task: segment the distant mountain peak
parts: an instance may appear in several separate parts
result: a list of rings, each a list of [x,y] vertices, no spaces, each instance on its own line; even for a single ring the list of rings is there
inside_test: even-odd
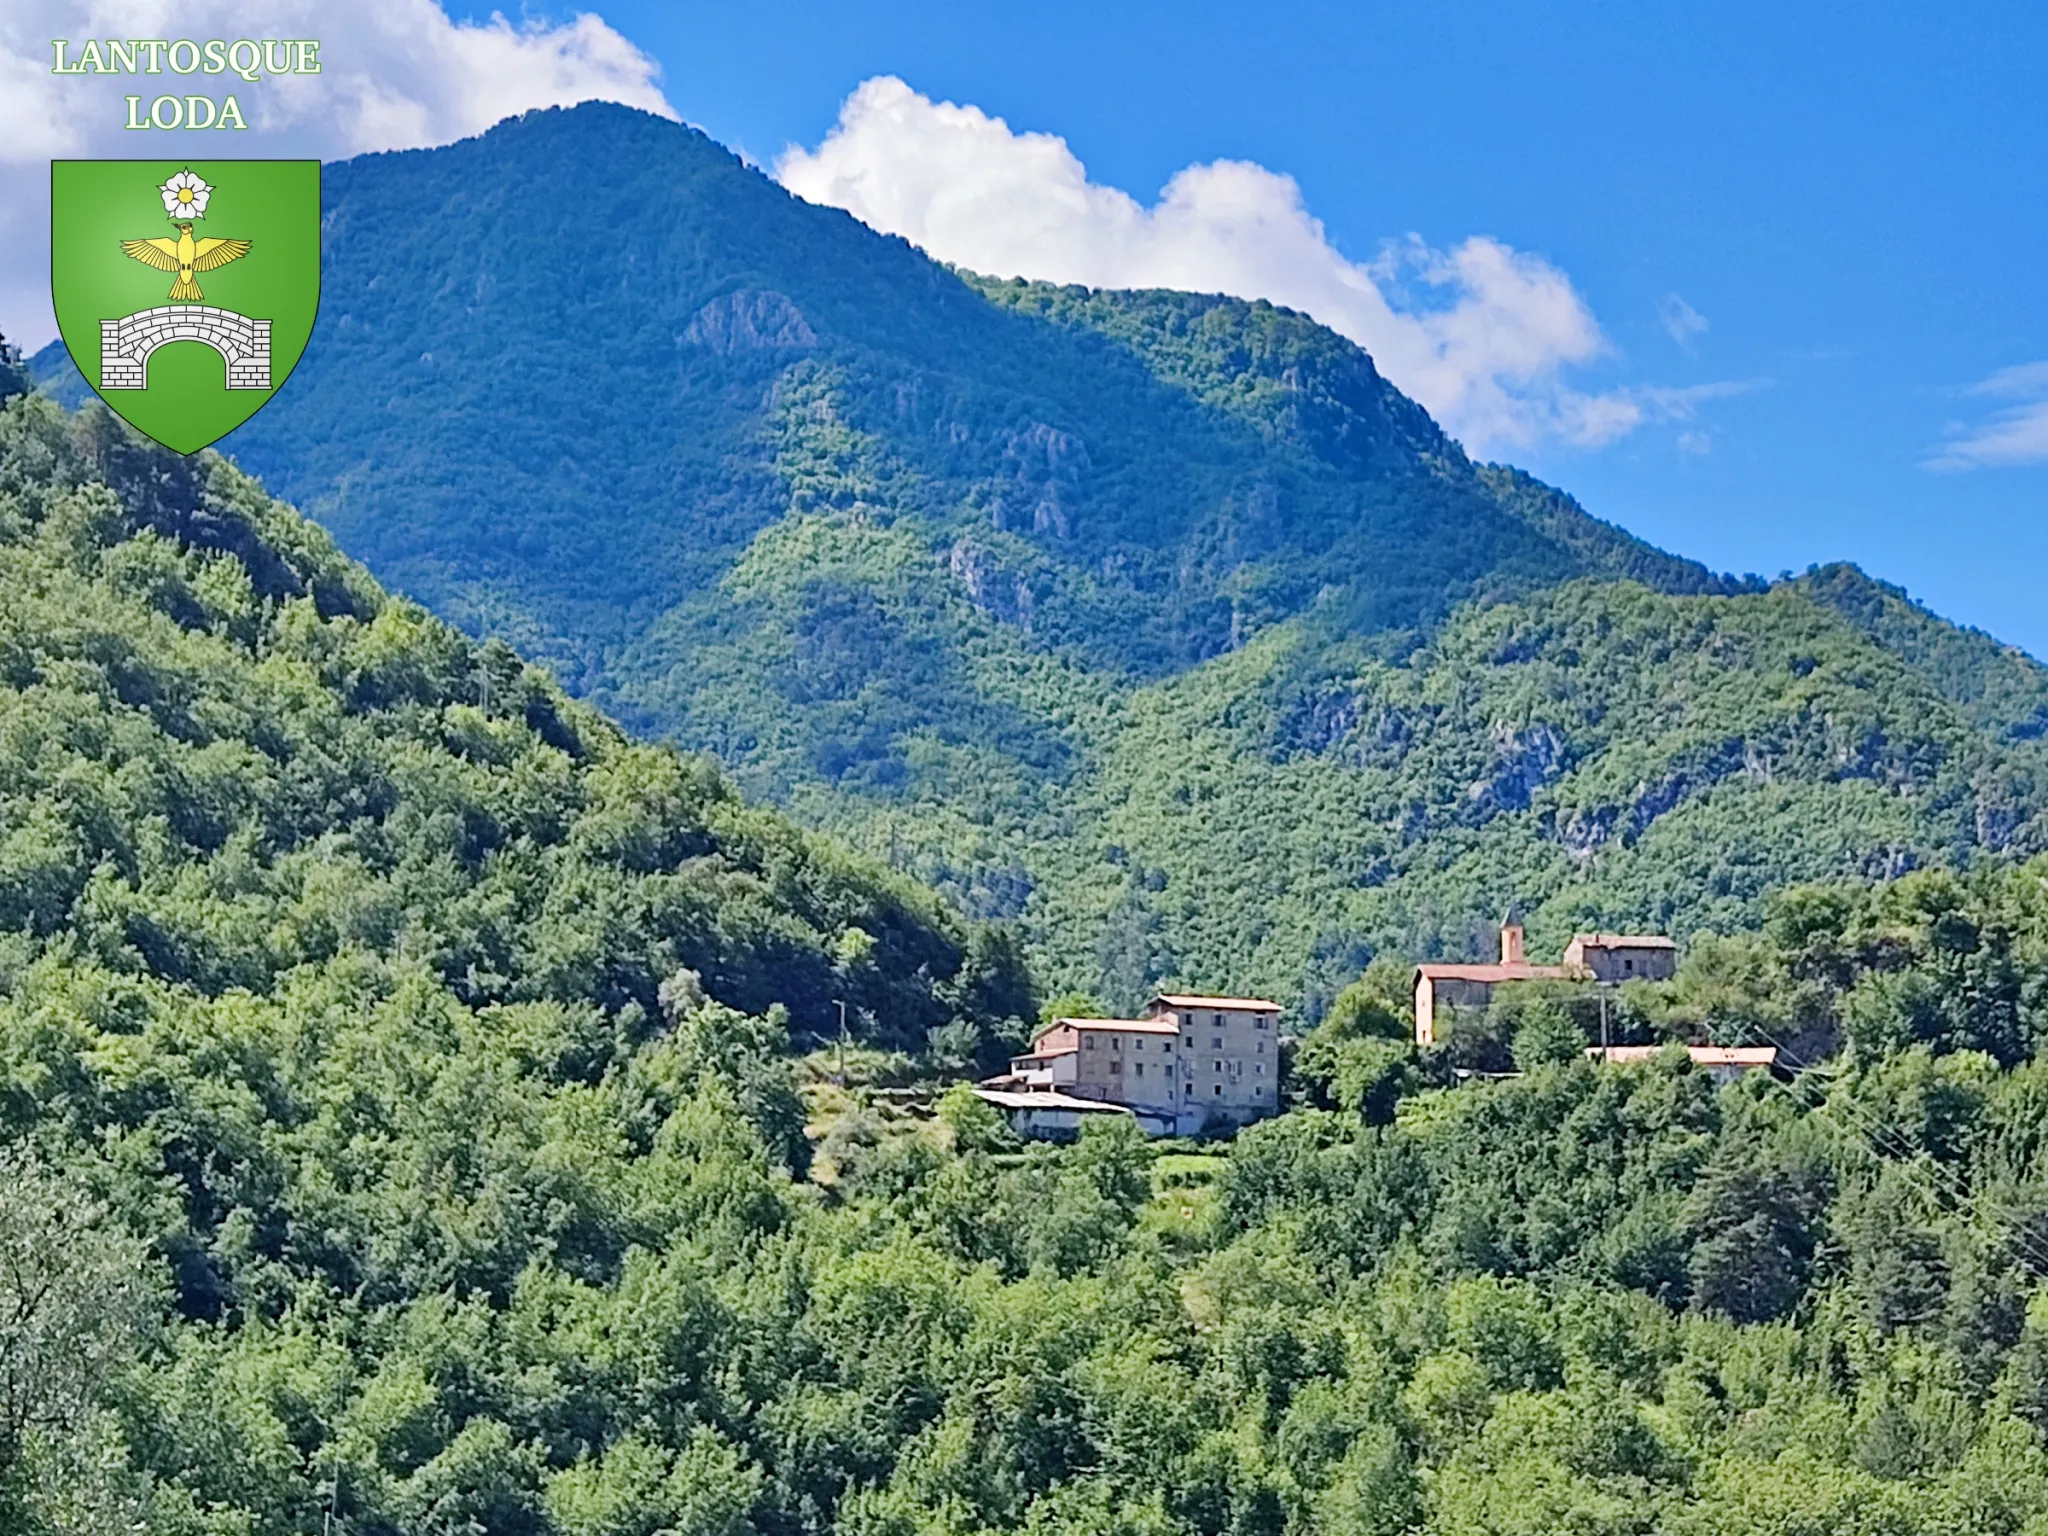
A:
[[[1054,980],[1124,997],[1167,974],[1303,998],[1376,949],[1459,953],[1509,903],[1543,933],[1577,926],[1681,932],[1754,920],[1763,891],[1787,881],[2015,855],[2046,837],[2048,691],[2035,664],[1835,567],[1769,591],[1659,550],[1515,468],[1474,462],[1354,344],[1294,310],[1219,295],[1096,290],[957,272],[835,210],[805,203],[694,130],[628,108],[595,104],[527,114],[452,147],[368,156],[329,167],[322,326],[281,396],[228,445],[382,577],[473,633],[506,637],[641,730],[714,753],[742,783],[919,877],[970,914],[1021,921]],[[573,188],[572,213],[536,221],[525,189],[542,173]]]

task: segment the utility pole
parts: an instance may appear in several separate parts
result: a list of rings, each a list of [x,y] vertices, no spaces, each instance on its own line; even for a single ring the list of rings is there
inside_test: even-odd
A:
[[[838,1071],[841,1087],[846,1084],[846,1070],[845,1057],[847,1038],[846,1005],[844,999],[834,999],[839,1015]]]

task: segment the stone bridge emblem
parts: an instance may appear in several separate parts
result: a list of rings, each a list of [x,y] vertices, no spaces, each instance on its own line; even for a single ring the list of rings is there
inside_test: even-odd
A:
[[[168,304],[100,322],[100,389],[147,389],[148,356],[158,347],[172,341],[193,340],[211,347],[224,360],[226,389],[271,389],[271,322],[207,305]]]
[[[321,208],[318,161],[207,160],[184,164],[144,161],[51,161],[51,292],[61,334],[79,373],[109,409],[143,433],[179,453],[195,453],[234,430],[274,397],[307,350],[318,308],[321,260]]]

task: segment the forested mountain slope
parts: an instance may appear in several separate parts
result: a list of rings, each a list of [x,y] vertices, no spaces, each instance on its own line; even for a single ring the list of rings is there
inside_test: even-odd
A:
[[[970,1094],[890,1137],[856,1084],[828,1183],[815,1182],[787,1045],[845,995],[885,1042],[958,1018],[992,1035],[1033,1000],[1013,954],[903,882],[739,802],[708,766],[629,739],[499,644],[475,644],[377,585],[230,465],[140,445],[105,414],[19,399],[0,409],[0,1529],[28,1536],[919,1536],[1553,1536],[2022,1536],[2048,1522],[2048,860],[1777,893],[1761,930],[1694,942],[1675,982],[1623,990],[1615,1027],[1654,1038],[1832,1038],[1845,1050],[1824,1072],[1717,1088],[1677,1051],[1643,1067],[1595,1070],[1562,997],[1509,996],[1482,1022],[1523,1075],[1450,1087],[1457,1049],[1419,1053],[1378,968],[1298,1048],[1291,1112],[1221,1148],[1158,1154],[1127,1124],[1026,1153]],[[1127,708],[1216,730],[1307,731],[1472,772],[1462,709],[1489,717],[1521,697],[1596,742],[1605,701],[1704,696],[1774,754],[1757,778],[1863,750],[1869,816],[1967,802],[1946,749],[1971,729],[1934,688],[1796,588],[1730,600],[1583,581],[1452,619],[1420,660],[1350,662],[1401,672],[1362,714],[1321,673],[1295,677],[1287,625]],[[1564,775],[1511,816],[1586,826],[1620,781]],[[1740,810],[1698,832],[1702,852],[1741,830]]]
[[[1716,1088],[1677,1052],[1641,1068],[1594,1070],[1580,1030],[1546,993],[1486,1020],[1525,1075],[1451,1088],[1452,1054],[1420,1053],[1372,976],[1350,989],[1298,1054],[1300,1106],[1224,1148],[1159,1155],[1126,1123],[1024,1153],[972,1095],[951,1094],[928,1123],[886,1138],[858,1088],[817,1183],[786,1046],[835,991],[864,1002],[884,1039],[954,1016],[992,1030],[1031,999],[1011,956],[907,887],[738,802],[708,768],[627,739],[500,645],[477,645],[380,590],[312,528],[217,459],[183,460],[138,444],[103,414],[18,401],[0,413],[0,1528],[27,1536],[907,1536],[940,1531],[1009,1536],[1648,1536],[2022,1536],[2048,1518],[2047,866],[1783,892],[1762,931],[1695,943],[1676,982],[1624,992],[1616,1026],[1661,1037],[1833,1036],[1847,1051],[1830,1072]],[[1497,658],[1538,610],[1455,642]],[[1571,599],[1540,613],[1558,645],[1577,634]]]
[[[1927,677],[1946,699],[1959,706],[1974,724],[2007,740],[2035,740],[2048,733],[2048,668],[2015,647],[2002,644],[1984,632],[1952,625],[1916,605],[1899,589],[1870,579],[1851,565],[1831,565],[1810,572],[1799,582],[1811,595],[1843,615],[1865,635]]]
[[[751,1014],[782,1005],[800,1032],[836,1031],[836,996],[909,1045],[957,1015],[987,1028],[1032,1009],[1025,974],[999,938],[970,929],[913,886],[741,802],[707,763],[631,740],[498,642],[479,646],[411,604],[388,597],[318,531],[214,456],[189,460],[138,441],[97,406],[74,418],[37,399],[0,416],[0,922],[9,977],[54,964],[90,964],[108,978],[147,976],[136,1005],[271,994],[334,973],[373,993],[424,984],[459,1011],[532,1010],[534,1025],[573,1029],[590,1008],[627,1021],[655,1018],[663,979],[689,968],[716,999]]]
[[[1763,892],[1787,881],[2017,856],[2043,847],[2048,673],[2027,657],[1950,625],[1843,566],[1764,591],[1653,550],[1514,469],[1474,464],[1353,345],[1296,313],[1211,296],[1083,291],[955,273],[835,211],[804,205],[691,129],[597,103],[510,120],[475,141],[331,166],[323,318],[315,345],[281,397],[228,444],[380,575],[473,633],[504,636],[642,733],[713,752],[741,786],[936,888],[969,916],[1020,920],[1046,977],[1125,1003],[1162,978],[1312,1004],[1374,952],[1467,953],[1509,904],[1530,912],[1539,948],[1583,924],[1673,929],[1756,921]],[[571,190],[544,216],[527,193],[538,177]]]

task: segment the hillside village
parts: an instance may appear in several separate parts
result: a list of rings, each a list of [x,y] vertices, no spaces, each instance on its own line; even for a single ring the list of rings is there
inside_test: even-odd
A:
[[[1162,993],[1151,998],[1138,1019],[1056,1017],[1038,1030],[1030,1053],[1012,1059],[1008,1072],[983,1082],[977,1095],[1003,1113],[1022,1134],[1055,1136],[1073,1134],[1089,1115],[1128,1113],[1152,1135],[1192,1135],[1220,1123],[1238,1126],[1279,1112],[1280,1005],[1268,999]]]
[[[1238,1127],[1279,1113],[1286,1103],[1281,1081],[1282,1008],[1269,998],[1163,993],[1151,997],[1138,1018],[1056,1017],[1041,1025],[1027,1053],[1012,1058],[1007,1071],[982,1081],[974,1091],[1021,1135],[1052,1140],[1073,1137],[1090,1118],[1127,1115],[1152,1136],[1188,1136]],[[1669,981],[1677,972],[1678,945],[1668,936],[1595,932],[1574,935],[1556,965],[1529,962],[1523,927],[1510,919],[1499,927],[1499,960],[1485,963],[1418,962],[1412,970],[1415,1045],[1428,1048],[1445,1042],[1458,1020],[1483,1018],[1501,988],[1536,982],[1580,983],[1604,989],[1640,981]],[[1777,1046],[1686,1045],[1692,1063],[1719,1081],[1779,1066]],[[1654,1044],[1612,1044],[1604,1040],[1587,1046],[1588,1057],[1617,1065],[1650,1060],[1664,1047]]]

